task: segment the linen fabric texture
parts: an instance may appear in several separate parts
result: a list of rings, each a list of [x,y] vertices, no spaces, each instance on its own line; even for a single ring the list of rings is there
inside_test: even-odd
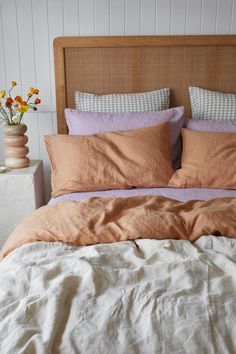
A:
[[[78,191],[91,191],[113,189],[127,189],[135,187],[162,187],[167,186],[170,178],[173,173],[171,156],[169,123],[165,122],[154,126],[135,130],[116,132],[106,132],[93,135],[81,136],[57,135],[46,136],[45,139],[47,149],[51,163],[52,169],[51,182],[52,180],[52,195],[57,196]]]
[[[192,119],[202,119],[225,120],[236,120],[236,94],[224,93],[208,90],[202,88],[196,87],[189,87],[189,92],[192,114]]]
[[[47,242],[62,242],[80,246],[91,245],[99,243],[111,243],[141,238],[158,239],[176,239],[194,241],[203,235],[223,235],[236,238],[235,220],[236,216],[236,198],[221,198],[208,201],[192,200],[184,203],[160,196],[139,196],[127,198],[92,198],[79,202],[64,202],[53,205],[48,205],[40,208],[25,218],[13,231],[4,245],[0,253],[0,260],[17,248],[27,243],[42,241]]]
[[[0,264],[0,306],[1,310],[0,333],[0,353],[34,353],[41,354],[50,353],[111,354],[138,353],[156,354],[165,352],[169,354],[186,353],[196,354],[209,353],[236,353],[236,328],[235,324],[236,312],[235,292],[236,286],[236,239],[212,236],[203,236],[193,243],[183,240],[171,240],[138,239],[134,242],[127,241],[92,245],[83,247],[72,246],[68,243],[56,242],[44,242],[28,243],[8,255]]]
[[[235,162],[236,156],[236,133],[212,132],[192,131],[188,129],[184,128],[182,132],[183,145],[181,169],[178,169],[173,175],[169,182],[169,187],[186,188],[196,188],[200,187],[230,189],[236,189],[236,166]]]
[[[74,135],[90,135],[102,132],[129,130],[147,127],[167,121],[170,123],[170,134],[172,154],[172,160],[174,168],[176,169],[180,167],[181,151],[181,141],[180,136],[184,121],[184,107],[177,107],[166,110],[149,112],[132,112],[110,113],[88,112],[81,112],[77,110],[67,108],[65,111],[66,122],[69,129],[69,134]]]
[[[184,127],[191,130],[196,131],[220,132],[232,132],[236,133],[236,120],[227,120],[223,121],[217,120],[199,120],[189,119],[184,123]]]
[[[114,113],[123,112],[134,112],[155,111],[164,110],[169,108],[169,98],[170,92],[169,88],[164,88],[162,89],[153,91],[138,93],[121,93],[123,94],[118,93],[101,95],[96,95],[96,94],[77,91],[75,93],[75,103],[76,107],[79,111],[102,112],[110,112]]]

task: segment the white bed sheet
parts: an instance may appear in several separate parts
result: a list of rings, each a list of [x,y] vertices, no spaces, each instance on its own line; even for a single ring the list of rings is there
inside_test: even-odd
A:
[[[224,354],[236,352],[236,240],[223,237],[203,236],[193,244],[186,241],[165,240],[161,241],[147,239],[110,244],[102,244],[84,247],[77,247],[59,243],[44,243],[28,244],[14,251],[0,263],[0,353],[27,353],[48,354],[52,353],[121,354],[144,353],[187,354],[213,353]]]

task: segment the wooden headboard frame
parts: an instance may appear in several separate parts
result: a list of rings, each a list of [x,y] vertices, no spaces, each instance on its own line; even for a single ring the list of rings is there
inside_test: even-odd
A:
[[[197,86],[219,91],[236,93],[236,35],[217,35],[213,36],[138,36],[94,37],[59,37],[54,40],[54,49],[57,113],[58,133],[66,134],[67,130],[63,111],[67,107],[74,108],[74,92],[77,90],[99,94],[118,92],[142,92],[167,87],[171,87],[171,106],[184,105],[188,115],[191,115],[188,93],[188,86]]]

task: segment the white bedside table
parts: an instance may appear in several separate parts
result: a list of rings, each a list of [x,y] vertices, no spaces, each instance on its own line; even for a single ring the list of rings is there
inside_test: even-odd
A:
[[[45,204],[45,193],[43,171],[43,163],[39,160],[31,160],[30,167],[10,170],[4,173],[0,173],[0,249],[10,233],[23,217],[34,210]]]

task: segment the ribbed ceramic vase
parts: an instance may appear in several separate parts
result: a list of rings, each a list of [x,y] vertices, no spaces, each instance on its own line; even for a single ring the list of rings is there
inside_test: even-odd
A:
[[[27,126],[24,124],[19,124],[17,125],[5,125],[3,128],[4,137],[5,153],[5,163],[6,167],[14,169],[23,168],[29,166],[30,159],[26,156],[29,151],[28,147],[24,145],[28,142],[28,137],[24,134],[27,130]]]

